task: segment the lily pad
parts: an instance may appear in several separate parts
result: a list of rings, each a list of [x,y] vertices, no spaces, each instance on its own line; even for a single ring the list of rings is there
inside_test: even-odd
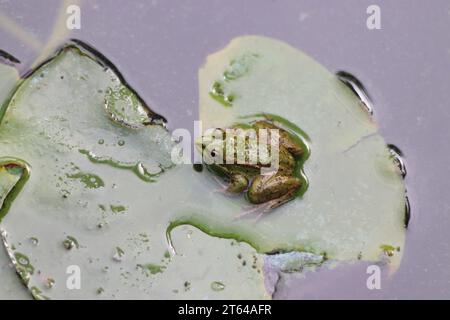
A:
[[[200,117],[203,122],[203,128],[225,128],[233,124],[266,117],[289,130],[293,124],[309,135],[310,157],[304,164],[304,171],[309,180],[309,188],[302,197],[288,203],[268,214],[257,223],[233,222],[230,208],[217,208],[205,228],[220,236],[238,234],[261,252],[282,251],[305,251],[317,254],[325,254],[329,259],[378,261],[383,254],[382,245],[403,248],[405,235],[405,188],[401,173],[378,130],[377,126],[357,96],[333,74],[304,53],[282,42],[258,36],[247,36],[234,39],[226,48],[207,57],[206,64],[199,70],[199,83]],[[234,61],[247,56],[256,57],[240,76],[231,80],[224,76]],[[232,92],[235,97],[232,106],[225,107],[210,95],[216,82],[221,82],[223,92]],[[401,249],[391,257],[393,265],[398,264],[401,256]],[[191,221],[195,225],[205,224],[203,218]],[[210,173],[204,172],[205,180]]]
[[[15,270],[7,254],[7,251],[2,247],[0,250],[0,281],[2,284],[2,290],[0,290],[0,299],[23,299],[28,297],[25,287],[17,280],[17,278]],[[0,64],[0,104],[8,98],[11,91],[16,86],[19,79],[19,76],[16,69],[7,65]],[[18,175],[11,175],[4,171],[0,171],[0,187],[1,189],[0,194],[2,195],[0,202],[4,202],[4,196],[8,193],[18,180],[17,181]]]
[[[4,242],[11,260],[24,283],[35,299],[58,298],[138,298],[267,298],[261,271],[262,260],[252,247],[244,243],[211,237],[188,225],[172,231],[172,243],[178,248],[175,255],[166,239],[166,230],[176,212],[186,212],[186,204],[190,201],[189,181],[179,183],[193,174],[190,166],[173,167],[169,153],[174,145],[170,134],[158,120],[163,119],[151,111],[113,68],[82,47],[71,44],[64,48],[20,83],[2,109],[3,117],[0,128],[0,179],[3,199],[1,228]],[[214,290],[216,281],[223,284],[222,290]]]

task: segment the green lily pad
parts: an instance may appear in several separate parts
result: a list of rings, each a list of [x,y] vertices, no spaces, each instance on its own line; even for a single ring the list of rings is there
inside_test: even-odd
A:
[[[35,299],[56,298],[138,298],[267,298],[261,269],[262,260],[252,247],[244,243],[211,237],[195,228],[187,226],[172,231],[172,244],[178,248],[175,255],[166,237],[166,229],[177,214],[188,212],[185,205],[190,201],[189,182],[182,180],[193,173],[190,166],[172,167],[171,152],[174,142],[164,126],[155,124],[160,117],[154,114],[114,70],[90,53],[74,45],[69,45],[19,84],[2,109],[3,117],[0,128],[0,181],[3,199],[1,228],[8,255],[22,279]],[[216,281],[224,284],[223,290],[214,290]],[[80,289],[76,279],[80,275]]]
[[[190,223],[218,236],[237,237],[252,244],[259,252],[284,251],[305,251],[317,254],[325,254],[329,259],[342,260],[361,260],[378,261],[384,253],[380,246],[387,243],[395,247],[403,248],[405,235],[405,185],[398,168],[378,130],[377,126],[360,101],[337,77],[304,53],[282,42],[258,36],[248,36],[235,39],[222,50],[209,56],[205,64],[199,71],[199,89],[200,117],[203,122],[203,129],[228,127],[236,123],[266,118],[287,129],[301,128],[309,137],[310,156],[303,169],[309,180],[309,187],[305,194],[268,214],[257,223],[233,222],[230,207],[216,207],[208,222],[201,216],[185,222]],[[229,82],[224,75],[232,63],[243,56],[256,57],[240,76]],[[219,80],[223,83],[222,90],[236,95],[232,107],[225,107],[210,95],[210,87]],[[391,257],[392,265],[398,265],[401,257],[401,250]],[[209,172],[203,172],[205,180],[212,180]]]
[[[0,250],[0,281],[2,284],[2,290],[0,290],[0,299],[23,299],[28,297],[27,291],[17,278],[15,270],[9,258],[6,250],[2,247]],[[19,79],[19,76],[15,68],[6,65],[0,64],[0,104],[8,98],[10,92],[16,85]],[[4,203],[6,195],[10,192],[18,180],[19,176],[18,175],[10,174],[6,171],[0,171],[0,203]]]

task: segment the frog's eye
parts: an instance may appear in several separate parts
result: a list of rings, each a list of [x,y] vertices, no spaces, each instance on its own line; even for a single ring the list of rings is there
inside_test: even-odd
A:
[[[211,151],[211,156],[214,157],[216,156],[216,151],[214,150]]]

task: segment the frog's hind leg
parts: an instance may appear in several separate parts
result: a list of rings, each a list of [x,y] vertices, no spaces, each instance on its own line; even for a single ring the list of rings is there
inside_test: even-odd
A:
[[[252,209],[244,211],[233,218],[233,220],[238,220],[252,214],[256,214],[256,216],[254,219],[253,223],[257,223],[262,217],[263,215],[268,213],[273,209],[281,204],[276,205],[274,208],[273,204],[273,200],[266,203],[255,205]],[[287,200],[288,201],[291,199]]]
[[[213,192],[218,193],[222,193],[227,194],[225,193],[234,194],[238,194],[243,192],[247,189],[248,185],[248,180],[245,176],[241,175],[233,175],[231,177],[228,185],[218,178],[214,176],[213,175],[213,179],[220,185],[220,188],[212,191]]]
[[[272,210],[294,199],[295,198],[295,194],[297,191],[297,189],[293,189],[291,190],[282,196],[276,199],[274,199],[268,202],[270,205],[270,210]]]
[[[237,220],[247,216],[254,213],[257,214],[257,215],[254,222],[257,223],[264,214],[269,212],[287,202],[291,201],[295,192],[295,190],[293,190],[280,197],[261,204],[254,205],[251,209],[245,211],[235,216],[233,220]]]

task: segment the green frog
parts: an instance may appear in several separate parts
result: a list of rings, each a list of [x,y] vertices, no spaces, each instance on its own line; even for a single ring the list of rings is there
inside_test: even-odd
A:
[[[261,205],[264,212],[275,208],[293,199],[296,193],[302,184],[302,180],[295,176],[296,160],[302,155],[304,151],[301,145],[292,137],[290,133],[267,120],[261,120],[252,123],[244,127],[240,125],[232,126],[231,130],[244,129],[253,129],[257,133],[262,129],[278,129],[279,138],[278,159],[278,171],[267,174],[261,174],[262,169],[271,165],[257,161],[254,163],[246,162],[242,164],[235,161],[231,164],[226,163],[226,152],[221,150],[227,150],[222,146],[211,150],[211,146],[208,147],[212,157],[221,158],[223,164],[215,163],[205,165],[213,173],[227,180],[229,183],[225,190],[234,194],[238,194],[246,191],[247,200],[251,203]],[[197,145],[202,152],[207,148],[210,138],[202,137],[202,143]],[[223,138],[225,138],[226,129],[218,129]],[[248,150],[248,139],[244,144],[244,148]],[[235,151],[234,160],[237,159]],[[205,151],[203,155],[205,158]]]

